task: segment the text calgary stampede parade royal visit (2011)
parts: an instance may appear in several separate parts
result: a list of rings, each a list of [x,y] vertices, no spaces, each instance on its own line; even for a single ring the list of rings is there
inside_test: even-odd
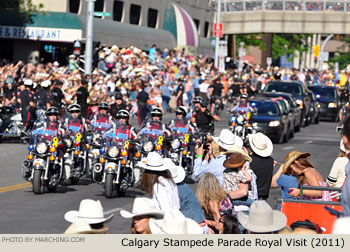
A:
[[[123,238],[121,241],[121,245],[124,247],[133,247],[142,248],[147,247],[156,248],[161,245],[164,247],[187,247],[191,248],[196,247],[232,247],[230,246],[239,247],[265,247],[269,248],[286,246],[289,247],[308,247],[312,248],[321,247],[336,247],[343,248],[345,245],[344,239],[340,238],[314,238],[310,239],[300,238],[280,238],[270,239],[254,238],[250,238],[234,239],[223,239],[225,238],[210,239],[206,238],[202,239],[175,239],[171,238],[157,239],[141,239],[135,238],[131,239],[127,238]]]

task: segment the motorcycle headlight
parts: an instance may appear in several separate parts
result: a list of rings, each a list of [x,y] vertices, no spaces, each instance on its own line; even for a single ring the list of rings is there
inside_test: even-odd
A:
[[[173,149],[178,149],[179,148],[181,144],[179,140],[178,139],[174,139],[173,141],[172,139],[171,146]]]
[[[252,125],[252,127],[258,127],[258,123],[256,122],[255,121]]]
[[[67,148],[71,148],[72,147],[72,143],[71,139],[64,139],[64,142],[67,147]]]
[[[143,147],[144,151],[148,152],[152,151],[153,147],[153,143],[149,141],[145,143]]]
[[[235,132],[239,133],[243,131],[243,127],[242,126],[238,126],[235,128]]]
[[[119,153],[119,151],[117,147],[115,146],[113,146],[109,148],[108,151],[108,155],[113,158],[117,157]]]
[[[237,119],[238,124],[239,123],[241,123],[245,120],[244,119],[243,115],[240,115]]]
[[[269,122],[268,126],[271,127],[276,127],[280,125],[280,122],[278,121],[273,121]]]
[[[36,147],[36,151],[40,154],[46,153],[48,148],[47,144],[43,142],[39,143]]]
[[[336,108],[337,106],[337,104],[335,103],[329,103],[328,106],[328,108]]]

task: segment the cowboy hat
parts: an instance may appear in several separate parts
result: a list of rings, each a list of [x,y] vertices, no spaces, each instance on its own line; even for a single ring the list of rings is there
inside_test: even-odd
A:
[[[150,152],[147,156],[147,157],[145,161],[139,162],[140,167],[148,170],[155,171],[164,171],[168,169],[163,160],[161,156],[156,152]]]
[[[122,217],[127,218],[132,218],[136,216],[140,216],[145,215],[152,216],[160,218],[164,216],[164,212],[158,209],[156,203],[151,199],[143,197],[139,197],[134,200],[132,212],[129,212],[125,210],[121,210],[120,213]]]
[[[287,224],[287,219],[285,215],[281,212],[276,210],[272,210],[272,208],[268,205],[266,201],[258,200],[253,202],[250,208],[249,215],[244,213],[240,211],[237,215],[239,223],[246,229],[255,233],[262,233],[273,232],[281,229]]]
[[[149,226],[152,234],[202,234],[202,230],[198,223],[191,219],[184,216],[179,210],[175,209],[171,209],[164,214],[164,218],[158,220],[151,218],[149,221]]]
[[[163,159],[164,163],[170,171],[171,174],[173,179],[176,184],[180,183],[185,179],[186,175],[184,168],[180,166],[176,166],[172,160],[168,158],[165,158]]]
[[[252,161],[252,158],[246,153],[244,151],[242,148],[243,147],[236,146],[232,146],[231,149],[226,152],[222,153],[230,156],[225,160],[224,165],[227,168],[235,168],[239,167],[243,165],[245,161],[250,162]]]
[[[257,133],[248,135],[250,146],[253,152],[262,157],[267,157],[271,155],[273,150],[273,146],[272,142],[269,137],[260,132]]]
[[[233,134],[230,130],[226,129],[224,129],[220,132],[220,136],[218,137],[212,137],[213,140],[221,147],[226,150],[228,150],[235,145],[243,147],[243,142],[241,138]]]
[[[28,86],[32,86],[33,85],[33,81],[31,79],[27,79],[24,81],[24,85]]]
[[[64,216],[65,220],[69,222],[73,222],[80,219],[83,219],[87,221],[87,223],[92,224],[103,223],[111,221],[114,215],[113,214],[108,217],[104,217],[103,209],[101,204],[99,200],[95,201],[90,199],[85,199],[80,202],[79,211],[74,210],[66,212]]]
[[[66,230],[64,233],[65,234],[101,234],[106,232],[107,230],[108,232],[108,227],[103,227],[99,229],[94,229],[88,224],[86,220],[82,219],[79,219],[71,224]]]
[[[343,218],[338,218],[335,222],[333,226],[332,233],[333,234],[350,234],[350,217],[341,217]]]
[[[46,81],[42,81],[40,85],[42,87],[49,87],[51,85],[51,81],[49,80],[44,80]]]
[[[312,154],[307,152],[303,153],[296,150],[295,150],[288,153],[285,158],[285,161],[283,169],[283,173],[285,174],[292,163],[296,160],[300,158],[304,158],[307,157],[312,156]]]

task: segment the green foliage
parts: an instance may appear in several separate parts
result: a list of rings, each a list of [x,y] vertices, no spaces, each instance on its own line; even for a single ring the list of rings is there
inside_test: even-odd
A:
[[[259,47],[260,50],[265,50],[266,46],[265,43],[260,39],[262,38],[262,34],[240,34],[236,35],[236,45],[238,49],[241,42],[244,42],[245,47],[251,46],[255,46]]]
[[[43,11],[43,9],[44,5],[41,3],[37,5],[33,4],[32,0],[1,0],[0,3],[0,11],[4,10],[9,11],[13,11],[17,13],[24,14],[30,16],[34,14],[36,14]]]
[[[337,48],[337,52],[333,55],[335,56],[329,59],[330,64],[332,65],[336,62],[340,63],[339,64],[339,69],[345,69],[350,63],[350,35],[344,35],[343,37],[342,35],[341,41],[343,42],[342,46],[341,46]]]
[[[273,59],[277,59],[282,56],[285,55],[289,55],[293,56],[297,50],[301,53],[306,52],[307,52],[309,48],[309,46],[305,43],[302,41],[306,42],[309,35],[305,34],[279,34],[275,33],[272,37],[272,50],[271,54]],[[291,61],[293,57],[289,57],[288,60]]]

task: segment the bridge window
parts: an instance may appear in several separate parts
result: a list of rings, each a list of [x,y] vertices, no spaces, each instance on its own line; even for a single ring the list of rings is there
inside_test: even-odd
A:
[[[227,2],[226,6],[226,10],[229,12],[234,11],[243,11],[244,9],[243,2]]]
[[[204,37],[208,37],[209,35],[209,22],[205,22],[204,29]]]
[[[70,0],[69,3],[69,11],[72,13],[76,13],[76,15],[79,11],[80,7],[80,0]]]
[[[305,5],[306,11],[323,11],[324,7],[324,5],[323,1],[321,2],[305,2]]]
[[[193,19],[193,20],[195,24],[197,29],[197,33],[199,33],[200,27],[200,21],[197,19]]]
[[[304,7],[303,3],[300,1],[286,1],[285,6],[285,10],[290,11],[303,11]]]
[[[148,27],[155,28],[156,28],[158,15],[158,10],[150,8],[149,7],[148,14]]]
[[[120,22],[122,19],[123,15],[123,11],[124,3],[123,1],[119,1],[115,0],[113,6],[113,20],[116,21]]]
[[[326,11],[342,12],[344,11],[344,3],[338,2],[326,2]]]
[[[97,12],[103,12],[104,8],[104,0],[96,0],[95,5],[94,11]],[[101,16],[99,17],[95,17],[98,18],[102,18]]]
[[[263,8],[263,2],[261,1],[250,1],[248,2],[247,0],[246,5],[246,11],[251,11],[262,10]]]
[[[138,25],[140,21],[141,10],[141,6],[139,5],[131,4],[130,7],[130,24],[133,24]]]
[[[281,1],[267,1],[267,3],[265,3],[265,6],[266,10],[283,10],[283,2]]]

